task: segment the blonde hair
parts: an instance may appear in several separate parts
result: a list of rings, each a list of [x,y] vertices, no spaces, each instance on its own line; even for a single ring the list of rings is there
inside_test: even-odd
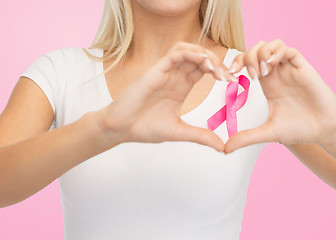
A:
[[[116,60],[100,75],[105,73],[115,66],[124,57],[132,42],[134,31],[134,25],[131,0],[105,0],[103,11],[98,30],[92,44],[89,49],[97,48],[108,51],[103,57],[98,57],[93,55],[83,48],[84,52],[92,59],[99,62],[102,62],[116,57]],[[206,36],[215,42],[227,48],[234,48],[241,51],[245,51],[244,29],[243,24],[241,4],[241,0],[202,0],[199,12],[199,18],[202,29],[202,33],[198,41],[198,44],[202,37]]]

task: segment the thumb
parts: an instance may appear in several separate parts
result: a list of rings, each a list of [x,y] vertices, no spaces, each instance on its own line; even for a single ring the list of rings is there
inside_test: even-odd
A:
[[[192,126],[180,120],[176,131],[171,141],[188,141],[197,143],[211,147],[220,152],[224,152],[224,144],[223,142],[213,131],[206,129]]]
[[[225,148],[224,152],[227,154],[232,152],[240,148],[254,144],[265,142],[268,142],[275,141],[276,137],[273,131],[270,123],[268,122],[256,128],[245,130],[238,132],[231,136],[227,142],[225,144]]]

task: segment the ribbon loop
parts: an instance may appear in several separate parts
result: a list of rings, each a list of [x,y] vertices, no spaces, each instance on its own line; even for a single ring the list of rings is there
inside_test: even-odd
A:
[[[247,100],[250,83],[249,79],[245,75],[241,75],[237,78],[238,82],[230,82],[227,87],[226,92],[226,105],[223,107],[207,120],[208,125],[208,129],[213,131],[225,121],[226,121],[227,128],[229,137],[230,137],[237,132],[237,119],[236,112],[245,104]],[[237,96],[238,90],[238,83],[244,88],[244,91]]]

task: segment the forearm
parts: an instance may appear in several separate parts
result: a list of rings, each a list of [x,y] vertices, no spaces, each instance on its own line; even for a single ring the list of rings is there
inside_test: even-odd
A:
[[[336,162],[336,139],[334,142],[326,143],[325,143],[321,145],[328,153],[332,155]]]
[[[336,126],[332,130],[331,128],[327,137],[325,137],[319,141],[319,145],[332,156],[335,160],[336,161]],[[336,125],[336,123],[334,124]]]
[[[329,185],[335,189],[336,189],[336,160],[325,150],[320,145],[316,144],[299,144],[285,145],[295,156],[315,174],[321,179]]]
[[[336,190],[336,114],[330,114],[330,115],[324,123],[325,124],[321,124],[321,130],[318,135],[318,138],[314,144],[292,144],[290,145],[284,144],[292,153],[314,173],[325,182]]]
[[[71,124],[23,141],[21,142],[0,148],[0,207],[3,207],[14,204],[27,198],[42,189],[70,169],[84,161],[118,144],[110,136],[106,137],[104,135],[96,122],[95,113],[88,113],[79,120]]]

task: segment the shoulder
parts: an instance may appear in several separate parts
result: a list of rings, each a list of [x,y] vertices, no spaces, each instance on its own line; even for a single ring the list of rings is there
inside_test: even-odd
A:
[[[70,62],[77,63],[86,62],[91,60],[92,61],[89,57],[85,52],[85,51],[94,56],[100,56],[101,52],[99,49],[93,49],[74,47],[66,47],[62,48],[50,51],[44,54],[45,56],[49,57],[52,61],[65,64],[66,63],[72,63]]]
[[[57,73],[58,77],[64,79],[68,78],[72,78],[75,76],[82,76],[83,72],[90,67],[90,69],[95,66],[97,62],[93,57],[100,57],[102,52],[100,49],[93,49],[74,47],[66,47],[50,51],[43,54],[41,58],[46,62],[52,67],[53,71]],[[91,54],[93,58],[89,57]]]

